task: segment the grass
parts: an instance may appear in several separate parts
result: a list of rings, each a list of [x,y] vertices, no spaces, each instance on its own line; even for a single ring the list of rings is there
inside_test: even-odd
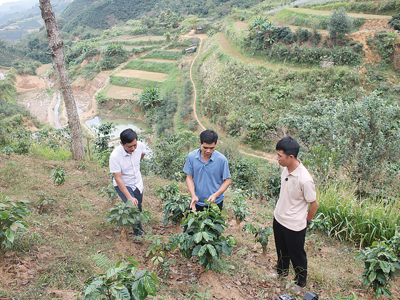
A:
[[[111,76],[110,77],[110,85],[124,86],[129,87],[143,89],[153,86],[156,87],[160,87],[161,83],[162,82],[159,82],[148,80],[137,78],[127,78],[113,75]]]
[[[349,186],[333,185],[325,189],[320,189],[318,197],[320,200],[320,206],[318,212],[323,214],[320,219],[330,223],[325,225],[325,230],[331,235],[336,237],[341,240],[345,240],[353,242],[360,245],[360,247],[370,246],[375,241],[389,239],[393,236],[400,226],[400,219],[398,213],[400,205],[400,201],[388,202],[384,200],[370,199],[360,201],[354,194],[354,190]],[[323,216],[327,217],[324,220]]]
[[[175,67],[175,63],[159,62],[148,61],[138,60],[132,60],[126,65],[125,65],[123,69],[143,70],[144,71],[155,72],[168,73]]]
[[[59,148],[55,150],[50,147],[43,145],[38,144],[34,144],[30,149],[30,151],[34,154],[49,160],[60,161],[64,161],[68,160],[72,158],[72,154],[70,150],[63,147]]]
[[[145,56],[142,58],[156,58],[160,59],[177,60],[181,58],[182,57],[182,53],[179,51],[169,51],[158,49],[154,49],[156,50],[153,50]]]

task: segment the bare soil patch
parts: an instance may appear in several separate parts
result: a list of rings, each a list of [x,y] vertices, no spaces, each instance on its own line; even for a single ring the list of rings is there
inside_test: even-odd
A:
[[[165,81],[168,77],[168,74],[164,73],[155,72],[151,72],[139,70],[133,70],[125,69],[127,70],[123,70],[116,74],[116,76],[127,77],[137,78],[161,82]]]
[[[16,89],[18,93],[22,93],[27,91],[44,89],[47,87],[46,82],[45,80],[36,76],[28,75],[29,74],[25,74],[21,75],[17,75],[16,78]]]
[[[106,96],[109,97],[116,99],[136,99],[139,97],[137,96],[133,97],[132,93],[138,93],[139,95],[142,91],[142,89],[126,87],[124,87],[112,85],[109,88]]]
[[[50,64],[45,64],[41,66],[36,69],[36,74],[39,76],[43,74],[50,68],[51,68],[52,65]]]
[[[393,30],[393,27],[388,23],[388,19],[381,19],[375,18],[377,19],[366,19],[364,24],[360,27],[360,31],[363,30],[372,30],[377,31],[382,30],[386,31],[387,30]]]
[[[248,30],[248,23],[240,21],[236,21],[235,23],[234,21],[235,28],[239,30]]]

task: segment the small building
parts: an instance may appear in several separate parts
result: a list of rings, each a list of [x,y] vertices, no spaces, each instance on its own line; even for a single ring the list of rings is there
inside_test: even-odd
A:
[[[197,27],[195,32],[198,34],[203,33],[203,28],[199,26],[200,27]]]

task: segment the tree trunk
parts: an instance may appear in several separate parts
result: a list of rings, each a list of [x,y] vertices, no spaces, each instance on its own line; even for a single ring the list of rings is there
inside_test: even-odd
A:
[[[121,232],[121,239],[126,242],[128,239],[128,231],[125,224],[124,226],[123,224],[123,228]]]
[[[42,17],[45,23],[46,28],[49,41],[49,46],[52,57],[54,69],[59,79],[60,86],[66,107],[71,138],[72,153],[74,158],[78,160],[84,160],[85,158],[84,148],[81,127],[79,117],[71,88],[65,66],[63,52],[63,43],[60,38],[55,16],[50,3],[50,0],[39,0]]]

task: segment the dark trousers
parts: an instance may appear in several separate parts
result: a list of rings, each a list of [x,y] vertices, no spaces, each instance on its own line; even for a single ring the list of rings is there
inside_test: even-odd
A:
[[[138,209],[141,213],[142,211],[142,203],[143,195],[137,187],[134,191],[131,187],[127,187],[127,189],[131,196],[138,200]],[[125,196],[121,191],[118,186],[114,186],[115,189],[122,200],[125,204],[127,202],[127,198]],[[143,229],[141,221],[139,224],[139,229],[134,230],[134,234],[135,236],[139,236],[143,235]]]
[[[289,271],[289,265],[291,260],[295,273],[295,281],[298,286],[305,287],[307,280],[307,260],[306,253],[304,249],[306,230],[306,228],[298,232],[290,230],[282,225],[274,219],[273,226],[274,236],[278,259],[277,268],[277,273],[281,276],[287,276]]]
[[[203,211],[209,206],[205,205],[207,206],[201,206],[197,204],[196,205],[196,210],[199,211]],[[216,205],[219,207],[220,211],[222,211],[223,205],[223,201]],[[184,226],[183,232],[186,232],[187,228],[187,226]],[[186,213],[185,218],[186,219],[189,213]],[[192,211],[189,207],[188,210],[188,211]]]

